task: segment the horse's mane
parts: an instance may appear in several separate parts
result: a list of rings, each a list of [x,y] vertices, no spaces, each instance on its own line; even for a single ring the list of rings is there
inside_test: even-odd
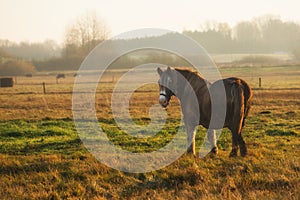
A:
[[[199,79],[204,80],[204,79],[201,74],[196,71],[196,70],[189,68],[180,68],[182,67],[178,68],[177,67],[173,69],[177,70],[176,71],[183,75],[186,79],[190,81],[194,79]]]
[[[207,80],[202,77],[200,73],[197,72],[197,71],[190,68],[173,68],[178,72],[183,76],[184,76],[187,81],[189,81],[189,82],[194,89],[195,91],[199,91],[199,90],[204,88],[204,85],[205,86],[208,86],[210,84]]]

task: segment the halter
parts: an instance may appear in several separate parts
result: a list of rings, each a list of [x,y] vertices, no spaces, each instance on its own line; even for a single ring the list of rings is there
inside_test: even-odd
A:
[[[167,97],[167,95],[163,93],[160,93],[161,96]]]
[[[173,71],[169,71],[171,72],[171,77],[168,75],[165,77],[164,78],[163,84],[161,84],[165,89],[165,91],[161,91],[160,94],[160,96],[165,97],[165,99],[169,102],[172,96],[175,95],[176,97],[177,93],[177,80],[178,78],[176,73],[175,75]],[[169,80],[169,78],[172,82],[170,84]],[[168,91],[168,92],[166,91],[167,89]]]
[[[172,94],[170,95],[162,93],[160,93],[160,96],[164,96],[167,100],[168,102],[171,98]],[[172,90],[171,92],[173,93]]]
[[[178,78],[177,76],[179,75],[177,73],[179,72],[175,71],[176,72],[174,76],[172,77],[174,78],[173,81],[174,85],[172,89],[175,91],[173,92],[172,93],[176,96],[178,93],[177,86],[178,82],[177,84]]]
[[[175,97],[178,93],[177,88],[177,84],[178,78],[176,73],[179,73],[175,71],[175,75],[174,76],[174,72],[171,71],[172,74],[173,72],[172,80],[171,78],[172,82],[172,86],[171,84],[170,86],[168,82],[167,87],[171,92],[173,94],[170,96],[175,95]],[[167,97],[167,95],[165,94],[159,94],[164,96]]]

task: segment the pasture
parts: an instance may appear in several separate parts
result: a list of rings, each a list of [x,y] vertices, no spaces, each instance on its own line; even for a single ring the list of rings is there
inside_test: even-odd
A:
[[[77,134],[72,117],[72,90],[74,78],[74,72],[68,72],[65,79],[59,79],[57,84],[54,74],[39,74],[31,78],[25,77],[17,77],[17,84],[12,88],[0,88],[0,196],[4,199],[161,199],[300,199],[300,66],[268,66],[266,67],[224,67],[219,69],[223,77],[236,76],[245,79],[254,90],[253,105],[243,131],[244,138],[248,147],[249,155],[244,158],[240,157],[232,158],[228,157],[231,147],[231,136],[225,128],[218,141],[219,155],[215,158],[206,157],[202,159],[184,155],[178,160],[163,169],[147,173],[133,174],[121,172],[110,168],[99,162],[86,150]],[[110,107],[110,98],[115,82],[123,71],[112,71],[107,73],[97,89],[96,100],[97,117],[105,132],[114,144],[133,152],[149,152],[159,149],[171,140],[181,118],[180,108],[177,100],[173,97],[170,107],[167,111],[168,119],[163,130],[151,138],[135,138],[125,133],[117,127],[113,118]],[[153,104],[157,104],[158,95],[158,85],[150,84],[139,88],[137,92],[132,95],[130,103],[130,113],[134,121],[142,125],[149,123],[149,109]],[[205,128],[199,127],[196,139],[196,149],[201,146],[205,132]],[[262,77],[262,88],[258,86],[258,77]],[[46,94],[43,93],[42,82],[46,83]]]

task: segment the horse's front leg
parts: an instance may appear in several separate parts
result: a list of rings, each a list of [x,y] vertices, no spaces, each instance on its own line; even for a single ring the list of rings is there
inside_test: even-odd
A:
[[[216,134],[214,129],[208,129],[207,132],[207,137],[210,143],[210,147],[211,151],[209,152],[213,155],[216,155],[218,153],[218,149],[216,143]]]
[[[193,126],[188,126],[187,129],[187,142],[188,144],[187,153],[190,153],[195,155],[196,154],[195,147],[195,135],[196,131],[195,128],[197,127]]]

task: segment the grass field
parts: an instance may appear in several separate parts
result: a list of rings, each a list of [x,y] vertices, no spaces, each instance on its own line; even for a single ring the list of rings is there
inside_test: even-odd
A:
[[[185,155],[167,167],[153,172],[134,174],[117,171],[106,166],[95,159],[84,147],[77,133],[72,117],[72,89],[74,78],[71,73],[57,84],[54,76],[41,75],[31,78],[17,77],[17,84],[12,88],[0,88],[0,193],[1,199],[300,199],[300,66],[286,66],[272,67],[245,67],[235,68],[225,67],[220,69],[223,77],[236,76],[244,78],[254,89],[253,106],[245,126],[243,134],[250,153],[247,157],[228,158],[231,147],[231,135],[225,128],[218,141],[219,155],[215,158],[206,157],[202,159]],[[97,89],[96,100],[97,119],[113,143],[133,152],[150,152],[158,149],[168,143],[172,138],[181,116],[178,101],[173,98],[168,112],[168,120],[164,129],[151,138],[136,138],[122,132],[115,124],[110,107],[110,96],[116,79],[120,76],[120,72],[110,72]],[[130,104],[130,114],[138,124],[145,124],[149,122],[148,110],[152,105],[157,103],[158,93],[158,85],[146,85],[133,94]],[[205,134],[205,128],[199,127],[196,146],[198,150]],[[46,83],[47,94],[43,94],[42,82]],[[258,88],[258,77],[262,77],[262,88]]]

